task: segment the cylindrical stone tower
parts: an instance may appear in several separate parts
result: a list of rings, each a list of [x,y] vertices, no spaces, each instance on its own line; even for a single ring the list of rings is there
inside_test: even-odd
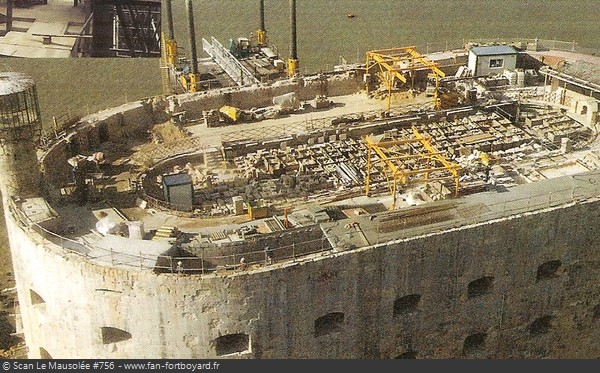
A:
[[[0,77],[0,176],[0,190],[5,201],[12,196],[27,197],[40,195],[40,175],[36,153],[36,146],[41,130],[41,121],[36,89],[35,85],[32,79],[20,73],[10,72],[1,72]]]

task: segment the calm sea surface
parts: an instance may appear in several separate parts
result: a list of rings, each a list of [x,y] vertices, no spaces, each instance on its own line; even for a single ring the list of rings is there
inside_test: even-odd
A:
[[[600,51],[600,43],[598,21],[600,17],[600,1],[562,0],[504,0],[500,1],[472,0],[297,0],[297,23],[298,53],[301,66],[312,72],[337,64],[340,56],[351,62],[363,61],[366,50],[410,46],[417,46],[422,53],[426,52],[428,43],[431,47],[442,48],[446,45],[460,45],[463,39],[507,37],[519,37],[576,41],[580,46]],[[259,0],[193,0],[198,51],[202,51],[200,39],[213,36],[228,48],[229,39],[247,35],[259,28]],[[289,0],[265,0],[266,27],[270,41],[277,47],[282,57],[289,57],[290,33]],[[188,50],[188,35],[184,0],[173,0],[176,39],[182,47]],[[348,18],[347,14],[354,14],[355,18]]]

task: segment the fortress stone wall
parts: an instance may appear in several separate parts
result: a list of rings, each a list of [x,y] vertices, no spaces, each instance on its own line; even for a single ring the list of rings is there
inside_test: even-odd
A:
[[[7,212],[24,335],[32,358],[49,355],[56,358],[192,358],[223,357],[260,358],[389,358],[408,353],[424,358],[487,357],[576,358],[600,356],[600,323],[598,273],[600,234],[596,228],[600,222],[600,201],[593,201],[537,213],[509,218],[388,244],[323,256],[309,257],[295,263],[279,264],[258,270],[225,275],[190,276],[111,268],[93,264],[81,256],[66,253],[55,245],[42,242],[35,232],[26,232]],[[492,276],[492,284],[478,296],[468,295],[473,281]],[[557,262],[558,267],[539,278],[540,265]],[[483,334],[483,342],[465,350],[465,341],[477,342]]]
[[[430,358],[480,357],[499,358],[591,358],[600,356],[600,232],[600,201],[593,199],[556,208],[501,218],[496,220],[355,250],[307,256],[294,262],[276,264],[245,272],[199,275],[158,274],[150,270],[104,267],[42,239],[36,232],[20,225],[5,203],[5,211],[19,299],[19,314],[30,357],[79,358],[382,358],[407,357]],[[61,181],[67,177],[74,138],[80,150],[90,150],[105,138],[117,140],[128,135],[143,133],[161,114],[142,103],[134,103],[84,118],[76,131],[54,145],[41,160],[47,181]],[[185,110],[204,107],[190,102]],[[223,100],[206,93],[206,100]]]
[[[45,180],[52,182],[63,182],[70,177],[72,166],[66,161],[71,157],[80,154],[87,154],[97,151],[100,144],[105,141],[121,142],[133,138],[145,139],[148,132],[154,124],[167,120],[167,115],[153,107],[147,102],[133,102],[90,115],[84,118],[77,124],[75,129],[71,131],[63,138],[53,144],[42,156],[40,161]]]
[[[107,140],[119,142],[132,137],[145,138],[148,130],[154,125],[168,120],[168,115],[165,110],[168,105],[166,101],[172,100],[176,105],[176,111],[185,111],[188,119],[200,119],[204,110],[218,109],[224,105],[230,105],[245,109],[272,105],[272,97],[296,91],[300,100],[313,100],[324,88],[331,96],[350,94],[358,91],[361,86],[360,77],[348,74],[331,78],[325,83],[321,80],[310,80],[282,81],[269,86],[262,87],[226,88],[218,90],[168,97],[165,102],[157,102],[139,101],[126,104],[87,116],[77,123],[75,130],[70,132],[66,137],[57,142],[42,156],[41,166],[47,180],[54,182],[63,181],[70,176],[71,167],[66,160],[82,152],[95,152],[99,144]]]
[[[273,105],[273,97],[295,92],[299,100],[304,101],[313,100],[316,96],[324,94],[331,97],[355,93],[364,88],[361,76],[351,73],[346,73],[327,78],[325,76],[281,81],[258,87],[243,87],[225,88],[197,93],[172,96],[172,100],[176,107],[176,111],[185,111],[187,118],[201,118],[204,110],[218,109],[225,105],[233,106],[245,110]]]

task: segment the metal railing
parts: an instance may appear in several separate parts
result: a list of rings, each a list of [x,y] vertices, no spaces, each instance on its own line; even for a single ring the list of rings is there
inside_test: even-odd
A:
[[[231,142],[249,140],[267,140],[301,134],[309,134],[314,131],[315,132],[339,128],[344,128],[344,125],[355,123],[364,124],[368,121],[374,121],[378,119],[386,120],[408,114],[413,111],[425,110],[429,110],[433,108],[433,104],[429,101],[421,103],[395,106],[390,108],[389,113],[384,117],[381,116],[385,109],[364,111],[325,117],[312,118],[307,113],[305,119],[287,124],[284,126],[274,126],[266,128],[234,131],[222,135],[223,142]]]
[[[97,105],[90,105],[80,106],[73,108],[68,108],[61,113],[52,117],[52,122],[48,123],[44,122],[42,127],[42,138],[41,145],[48,149],[50,146],[64,138],[68,134],[76,130],[77,126],[86,116],[133,102],[146,102],[154,98],[152,97],[146,97],[133,100],[126,95],[116,99],[112,104]]]
[[[252,269],[277,263],[294,262],[313,254],[323,253],[328,255],[336,251],[336,247],[331,247],[329,242],[344,242],[345,235],[324,234],[319,239],[301,240],[303,236],[301,230],[294,239],[290,239],[293,232],[283,231],[273,233],[281,235],[290,234],[286,241],[291,243],[279,246],[270,246],[262,250],[252,249],[244,252],[245,242],[224,244],[210,243],[197,246],[194,255],[158,255],[154,256],[140,253],[136,255],[122,253],[115,250],[98,247],[81,239],[77,240],[71,239],[50,231],[26,218],[15,203],[11,201],[9,206],[12,216],[17,219],[25,231],[38,234],[42,243],[52,243],[71,253],[76,254],[101,265],[118,266],[133,270],[152,270],[163,273],[184,274],[204,274],[222,271],[230,272],[242,270],[246,267]],[[535,213],[543,210],[580,202],[597,196],[591,179],[589,188],[578,186],[547,193],[532,195],[510,200],[506,200],[495,203],[475,205],[481,210],[468,217],[460,216],[460,202],[456,206],[456,218],[404,228],[406,221],[401,218],[384,222],[376,220],[372,228],[363,228],[362,232],[378,238],[369,244],[377,245],[444,231],[450,229],[485,223],[510,216],[528,213]],[[207,250],[232,249],[232,247],[240,249],[225,255],[206,255]],[[389,232],[389,221],[393,222],[393,237],[382,241],[385,231]],[[304,229],[321,229],[315,225]],[[240,258],[248,258],[243,264]]]
[[[567,41],[554,39],[532,38],[526,38],[517,36],[517,37],[476,38],[464,38],[461,40],[456,40],[428,43],[421,45],[417,45],[417,50],[425,52],[426,54],[430,53],[441,52],[452,50],[464,49],[467,44],[514,44],[526,50],[534,49],[535,50],[556,50],[574,52],[578,53],[595,52],[594,48],[582,47],[575,41]]]

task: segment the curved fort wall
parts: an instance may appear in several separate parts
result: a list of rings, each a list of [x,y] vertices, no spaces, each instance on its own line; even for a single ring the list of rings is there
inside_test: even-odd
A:
[[[407,240],[324,256],[309,257],[294,263],[278,264],[258,270],[225,275],[187,276],[111,268],[94,264],[75,254],[67,254],[55,245],[41,242],[36,233],[24,231],[13,219],[8,219],[24,331],[31,357],[50,356],[58,358],[202,358],[218,356],[277,358],[300,357],[389,358],[413,351],[420,357],[461,357],[467,337],[484,333],[484,343],[466,351],[467,356],[494,357],[581,357],[598,356],[600,288],[596,284],[600,236],[594,227],[598,225],[600,204],[596,201]],[[469,295],[470,283],[483,277],[493,277],[492,285],[478,296]],[[539,275],[539,266],[554,261],[561,262],[544,277]],[[419,301],[412,305],[399,300],[406,295],[417,295]]]
[[[84,117],[67,136],[54,144],[42,157],[41,165],[43,170],[49,170],[44,174],[48,181],[59,181],[69,177],[71,171],[67,159],[83,151],[92,151],[102,142],[108,140],[116,142],[135,136],[144,138],[148,130],[155,124],[169,119],[165,111],[167,104],[156,100],[148,100],[126,104]],[[187,120],[199,119],[203,117],[203,111],[218,109],[225,105],[231,105],[243,109],[273,105],[272,97],[296,91],[299,100],[310,100],[323,93],[333,96],[349,94],[359,91],[362,85],[361,80],[355,73],[344,73],[328,78],[324,75],[319,78],[288,80],[258,87],[234,87],[168,97],[165,101],[173,102],[175,112],[185,111]]]
[[[30,357],[79,358],[205,358],[214,356],[252,358],[326,358],[451,357],[470,356],[493,357],[587,357],[600,356],[600,289],[597,285],[600,235],[595,228],[600,222],[600,202],[592,201],[526,215],[521,215],[396,242],[332,254],[320,254],[245,272],[199,275],[158,274],[149,270],[114,268],[96,264],[80,255],[69,253],[19,224],[5,205],[23,329]],[[144,131],[157,121],[156,113],[145,103],[134,103],[84,118],[77,131],[53,146],[42,160],[47,180],[60,180],[69,174],[67,160],[74,151],[68,141],[75,138],[80,150],[90,149],[105,136],[114,139]]]
[[[280,263],[257,270],[221,275],[191,276],[114,268],[98,265],[43,240],[33,231],[28,232],[9,216],[8,221],[23,329],[31,357],[108,358],[203,358],[216,356],[278,358],[298,357],[321,358],[343,357],[387,358],[413,352],[419,357],[586,357],[598,355],[600,289],[597,285],[597,252],[600,235],[594,227],[599,223],[600,202],[593,201],[547,211],[446,231],[393,243],[323,256],[312,256],[293,263]],[[484,343],[464,352],[465,339],[485,334]],[[473,295],[472,284],[481,278],[492,278],[491,284]],[[408,295],[416,295],[417,302],[403,301]]]
[[[166,120],[165,114],[154,109],[151,102],[140,101],[126,104],[85,117],[62,139],[53,144],[43,155],[41,161],[41,167],[46,180],[52,182],[62,182],[71,175],[71,167],[67,161],[71,157],[81,153],[95,151],[100,143],[106,141],[121,142],[132,137],[145,138],[148,130],[160,120]]]
[[[217,109],[225,105],[233,106],[245,110],[257,107],[265,107],[273,105],[273,97],[295,92],[299,101],[313,100],[317,95],[337,96],[355,93],[364,87],[361,76],[353,72],[338,74],[328,77],[324,75],[319,76],[280,81],[265,85],[246,87],[225,88],[216,90],[205,91],[197,94],[184,94],[171,97],[180,110],[185,111],[187,116],[191,118],[202,118],[202,110]]]

